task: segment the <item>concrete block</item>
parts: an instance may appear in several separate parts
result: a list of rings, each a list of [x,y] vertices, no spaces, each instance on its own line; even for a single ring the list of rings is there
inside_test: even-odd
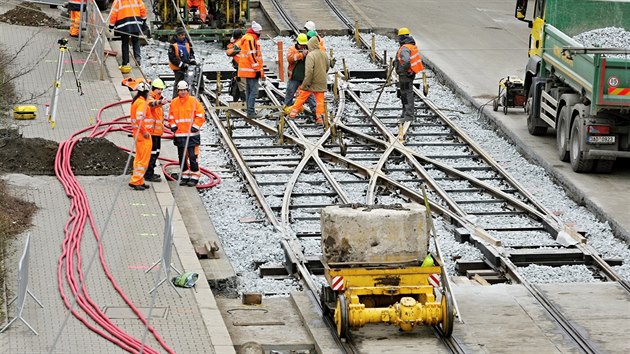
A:
[[[322,232],[321,245],[324,260],[329,263],[342,262],[363,262],[368,263],[391,262],[404,262],[414,260],[422,260],[428,252],[429,230],[424,206],[417,204],[405,204],[401,206],[332,206],[322,209],[320,222]]]

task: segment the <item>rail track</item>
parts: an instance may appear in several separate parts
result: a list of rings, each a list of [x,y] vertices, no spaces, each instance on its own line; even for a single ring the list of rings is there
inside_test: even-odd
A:
[[[506,282],[524,285],[584,353],[598,352],[596,347],[531,283],[519,272],[519,268],[530,264],[585,266],[601,281],[616,281],[630,294],[630,287],[593,248],[587,245],[583,236],[563,223],[474,141],[443,112],[416,88],[416,121],[399,124],[399,107],[378,102],[382,95],[385,102],[396,102],[394,88],[384,78],[343,80],[342,73],[336,73],[332,90],[336,95],[327,95],[328,111],[333,112],[324,128],[305,117],[287,121],[278,108],[284,95],[272,73],[262,87],[264,94],[257,104],[272,107],[265,119],[249,119],[241,109],[213,110],[214,105],[229,106],[227,92],[209,84],[201,98],[210,113],[210,117],[248,188],[274,228],[282,232],[287,272],[300,278],[317,295],[322,283],[317,277],[323,269],[315,249],[319,247],[319,209],[330,205],[360,203],[371,205],[415,202],[423,203],[422,187],[428,188],[430,209],[454,227],[454,235],[459,241],[472,243],[484,257],[477,262],[459,262],[455,269],[484,277],[489,283]],[[444,344],[453,352],[464,352],[455,337]],[[299,30],[276,0],[274,4],[295,32]],[[340,342],[347,353],[357,349]],[[340,14],[341,19],[353,31],[351,22]],[[361,36],[356,36],[365,48],[370,46]],[[376,62],[385,63],[384,59],[377,55]],[[334,2],[327,0],[333,9]]]

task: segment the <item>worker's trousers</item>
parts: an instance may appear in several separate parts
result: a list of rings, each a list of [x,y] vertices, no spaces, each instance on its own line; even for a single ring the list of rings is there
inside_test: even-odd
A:
[[[69,11],[70,13],[70,27],[69,32],[70,36],[74,37],[78,37],[79,36],[80,28],[80,11]]]
[[[186,147],[177,145],[178,153],[178,157],[182,172],[181,177],[181,181],[186,181],[191,180],[197,182],[201,175],[197,159],[199,152],[199,145],[190,145]]]
[[[141,53],[139,39],[139,34],[135,33],[131,35],[120,32],[118,32],[121,38],[122,60],[122,65],[124,66],[129,64],[129,42],[131,36],[131,41],[133,48],[133,53],[136,60],[139,64],[141,60]]]
[[[286,93],[284,102],[285,106],[291,106],[294,102],[295,98],[295,94],[302,82],[297,80],[289,80],[287,83]],[[316,109],[316,101],[313,95],[310,95],[308,99],[308,104],[313,112],[313,114]]]
[[[398,84],[399,93],[402,104],[402,112],[401,121],[413,121],[415,118],[415,108],[413,86],[413,81],[401,80]]]
[[[318,124],[323,118],[325,113],[324,100],[324,92],[315,92],[311,91],[301,90],[301,91],[292,107],[290,114],[291,119],[297,118],[296,117],[303,105],[308,99],[311,95],[315,95],[316,105],[316,115]]]
[[[151,154],[152,142],[150,137],[145,139],[142,133],[138,133],[135,145],[135,156],[133,164],[133,170],[129,184],[139,186],[145,185],[144,177],[148,167]]]
[[[155,168],[157,160],[160,154],[161,144],[161,136],[151,136],[151,154],[147,170],[145,177],[151,177],[155,175]]]

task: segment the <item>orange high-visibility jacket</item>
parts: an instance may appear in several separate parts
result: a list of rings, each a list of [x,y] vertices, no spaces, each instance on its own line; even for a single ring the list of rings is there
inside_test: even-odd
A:
[[[237,57],[239,57],[238,61],[239,65],[238,70],[238,77],[247,78],[256,78],[258,72],[260,78],[264,77],[263,63],[263,59],[258,37],[252,33],[246,33],[238,43],[241,50]]]
[[[175,43],[172,43],[172,53],[174,53],[175,57],[175,58],[171,58],[171,56],[169,56],[169,67],[174,71],[182,70],[181,69],[182,64],[183,65],[179,51],[179,47],[177,42],[173,42]],[[189,60],[194,58],[194,55],[192,53],[190,43],[187,39],[185,45],[185,47],[189,54]],[[176,57],[177,60],[175,60]]]
[[[164,128],[164,114],[163,103],[158,103],[163,97],[155,91],[150,91],[148,101],[149,107],[147,115],[145,119],[147,129],[152,136],[162,136]]]
[[[114,29],[121,32],[138,34],[142,31],[140,30],[143,20],[146,20],[146,9],[143,0],[116,0],[112,5],[109,24],[114,26]]]
[[[397,58],[400,65],[404,65],[400,56],[401,49],[404,47],[408,48],[410,51],[410,67],[408,72],[416,74],[424,69],[419,52],[417,46],[410,44],[403,44],[399,49],[397,53]]]
[[[143,134],[148,132],[146,125],[145,118],[146,120],[145,113],[147,110],[146,99],[143,97],[138,97],[132,104],[130,114],[130,118],[134,137],[138,134],[138,130]]]
[[[199,130],[200,130],[205,121],[205,112],[203,106],[195,97],[189,95],[184,99],[177,97],[171,101],[169,112],[169,126],[178,128],[175,133],[175,137],[197,136],[200,135],[199,131],[193,133],[190,128],[194,127]]]
[[[188,0],[187,3],[188,8],[196,7],[197,8],[199,12],[199,16],[202,22],[205,22],[208,14],[205,3],[205,0]]]
[[[227,45],[226,55],[232,58],[232,65],[236,68],[238,68],[238,61],[239,57],[238,54],[239,54],[241,50],[239,46],[240,39],[237,40],[233,42],[232,42]]]
[[[296,48],[296,45],[294,45],[288,48],[287,54],[288,68],[289,78],[290,80],[293,75],[293,70],[298,62],[302,60],[304,60],[305,56],[301,51]]]

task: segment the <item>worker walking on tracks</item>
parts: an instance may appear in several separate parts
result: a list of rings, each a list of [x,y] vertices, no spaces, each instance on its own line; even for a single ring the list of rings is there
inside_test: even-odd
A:
[[[171,45],[168,50],[169,66],[173,71],[175,77],[173,94],[173,98],[177,98],[178,94],[176,89],[179,82],[184,79],[190,65],[196,65],[195,55],[190,41],[187,36],[186,31],[183,27],[178,27],[176,30],[176,35]]]
[[[265,80],[263,64],[263,59],[259,39],[262,29],[261,25],[252,20],[252,24],[240,41],[240,52],[238,55],[238,71],[237,76],[242,79],[246,80],[246,91],[247,113],[247,118],[260,118],[260,115],[255,113],[255,101],[257,97],[259,85],[258,80]]]
[[[302,83],[301,91],[290,111],[290,118],[294,120],[303,105],[311,94],[315,95],[316,103],[316,124],[323,124],[323,120],[325,112],[324,103],[324,95],[327,89],[327,73],[329,69],[329,60],[327,54],[319,48],[319,41],[315,36],[307,42],[308,52],[305,63],[305,77]]]
[[[180,185],[196,186],[201,176],[197,158],[199,153],[200,137],[200,130],[205,120],[205,112],[201,103],[194,97],[189,94],[189,87],[187,81],[180,81],[177,86],[177,91],[178,95],[170,104],[168,121],[170,129],[174,134],[174,143],[177,147],[178,151],[178,157],[181,170],[181,176]]]
[[[246,81],[238,76],[238,61],[239,57],[238,54],[240,53],[242,44],[240,42],[243,36],[241,29],[235,29],[232,34],[232,37],[230,38],[230,42],[227,46],[226,55],[232,59],[231,61],[232,65],[235,70],[237,75],[233,77],[230,83],[230,94],[235,102],[239,100],[246,101]]]
[[[84,17],[87,7],[87,0],[68,0],[68,10],[70,18],[70,22],[69,35],[73,37],[78,37],[81,29],[80,26],[81,12],[80,14],[81,9],[81,5],[83,2],[83,15]]]
[[[395,69],[398,76],[398,94],[402,103],[402,111],[401,122],[409,121],[413,121],[415,117],[415,108],[413,86],[413,82],[417,74],[424,69],[418,49],[414,40],[410,33],[408,28],[400,28],[398,32],[398,41],[400,45],[396,55],[394,62]]]
[[[111,9],[109,24],[110,30],[114,30],[121,36],[122,64],[120,68],[121,72],[129,72],[131,68],[129,66],[129,45],[130,37],[133,48],[133,53],[138,65],[141,60],[141,53],[139,40],[139,36],[142,32],[142,28],[146,26],[147,15],[145,6],[143,0],[115,0]]]
[[[151,82],[151,91],[148,98],[148,113],[145,121],[147,122],[146,127],[151,136],[151,154],[147,170],[145,176],[145,180],[151,182],[160,182],[161,178],[160,174],[155,174],[155,168],[157,160],[160,154],[161,144],[161,138],[163,134],[164,124],[164,111],[163,106],[168,102],[162,95],[165,85],[163,81],[159,78],[157,78]]]
[[[297,43],[293,46],[289,47],[287,54],[289,80],[287,84],[286,92],[284,102],[284,109],[286,114],[290,114],[290,107],[294,102],[296,92],[302,83],[305,77],[305,65],[306,57],[308,53],[308,49],[307,45],[308,41],[306,34],[300,33],[297,38]],[[313,113],[316,109],[316,102],[314,96],[310,95],[307,99]]]
[[[135,142],[135,155],[133,163],[133,171],[130,179],[129,186],[135,190],[144,190],[150,188],[145,183],[144,177],[149,163],[151,152],[151,137],[147,127],[146,115],[148,110],[147,103],[147,99],[149,92],[149,85],[145,82],[140,82],[134,87],[137,92],[133,99],[130,113],[130,117],[132,128],[133,137]]]

